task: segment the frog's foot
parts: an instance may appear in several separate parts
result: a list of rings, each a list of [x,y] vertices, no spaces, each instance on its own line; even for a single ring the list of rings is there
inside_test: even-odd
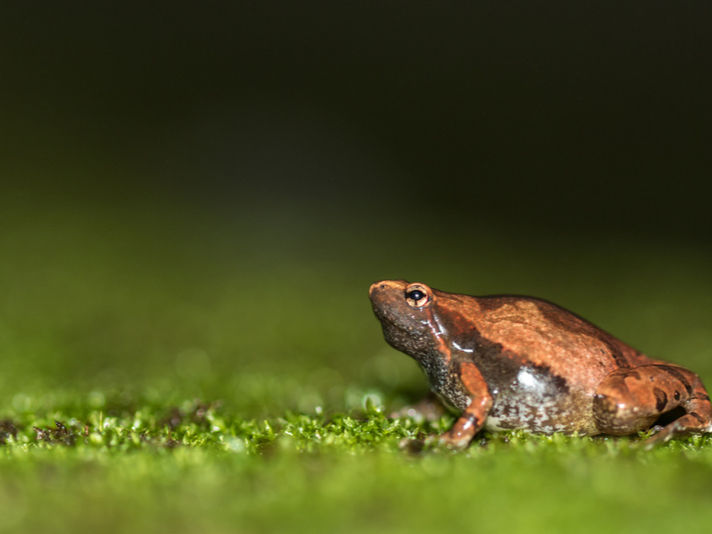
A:
[[[610,374],[598,387],[594,401],[594,415],[598,429],[603,433],[618,435],[630,434],[649,428],[661,415],[681,406],[687,413],[669,424],[644,443],[646,448],[668,441],[672,438],[688,434],[709,432],[712,428],[712,406],[708,395],[697,375],[683,368],[662,363],[647,365],[631,369],[620,369]]]
[[[695,433],[703,433],[709,431],[710,421],[705,424],[702,417],[696,412],[692,412],[683,416],[669,424],[656,434],[644,441],[643,445],[646,450],[652,449],[656,445],[668,442],[675,437],[679,437]]]
[[[420,453],[425,449],[436,449],[442,446],[455,450],[462,450],[468,447],[472,440],[469,436],[463,435],[457,436],[450,432],[439,435],[431,435],[425,438],[403,438],[399,443],[399,448],[407,452],[414,454]]]
[[[438,442],[451,448],[458,450],[467,448],[476,434],[482,427],[488,410],[492,403],[491,397],[473,402],[465,411],[449,431],[442,434],[438,437]]]
[[[468,433],[454,432],[452,430],[440,435],[437,439],[440,444],[456,450],[461,450],[467,448],[472,440],[472,436]]]
[[[426,421],[431,422],[437,420],[446,413],[447,409],[434,393],[430,392],[424,399],[415,405],[402,408],[401,410],[392,413],[388,416],[392,418],[410,417],[419,423]]]

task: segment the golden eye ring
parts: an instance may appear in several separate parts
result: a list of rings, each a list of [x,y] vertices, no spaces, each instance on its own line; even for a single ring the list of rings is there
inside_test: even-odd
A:
[[[405,298],[407,303],[414,308],[421,308],[429,304],[432,300],[432,295],[430,289],[422,284],[410,284],[405,291]]]

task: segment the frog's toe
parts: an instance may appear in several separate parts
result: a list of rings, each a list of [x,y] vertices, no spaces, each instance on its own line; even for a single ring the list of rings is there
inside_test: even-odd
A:
[[[454,436],[449,432],[438,436],[437,441],[439,444],[447,446],[449,448],[456,450],[461,450],[466,449],[469,445],[471,441],[470,437]]]
[[[400,440],[399,444],[399,448],[404,451],[412,454],[416,454],[421,452],[425,446],[426,442],[425,439],[419,438],[412,438],[408,437]]]
[[[642,448],[645,450],[650,450],[657,446],[665,443],[669,441],[673,438],[673,432],[665,431],[664,427],[659,430],[656,430],[656,434],[648,438],[642,442]]]

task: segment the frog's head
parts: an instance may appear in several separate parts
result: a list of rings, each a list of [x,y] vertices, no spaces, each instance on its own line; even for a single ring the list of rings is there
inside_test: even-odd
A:
[[[369,294],[375,314],[382,324],[385,340],[393,347],[421,361],[436,352],[440,352],[443,342],[441,338],[444,333],[438,317],[438,296],[444,294],[421,283],[411,283],[401,280],[384,280],[375,283],[370,287]]]

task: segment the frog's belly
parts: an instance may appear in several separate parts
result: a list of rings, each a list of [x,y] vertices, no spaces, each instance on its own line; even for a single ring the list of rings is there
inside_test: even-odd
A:
[[[593,416],[593,395],[578,391],[556,396],[527,395],[520,392],[515,394],[504,394],[497,397],[485,423],[485,429],[492,431],[521,429],[529,432],[544,433],[552,433],[557,432],[593,435],[598,433]]]

